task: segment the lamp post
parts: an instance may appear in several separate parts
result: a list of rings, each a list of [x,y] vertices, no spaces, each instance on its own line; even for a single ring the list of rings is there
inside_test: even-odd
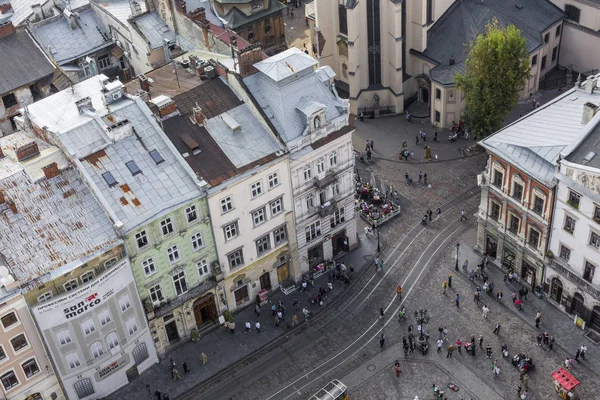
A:
[[[377,220],[375,223],[375,227],[377,231],[377,252],[379,253],[381,252],[380,241],[380,235]]]
[[[149,398],[152,399],[153,399],[152,393],[151,392],[150,385],[148,384],[145,385],[147,391],[149,395]]]
[[[460,245],[458,242],[456,245],[456,257],[455,270],[458,271],[459,271],[459,251]]]

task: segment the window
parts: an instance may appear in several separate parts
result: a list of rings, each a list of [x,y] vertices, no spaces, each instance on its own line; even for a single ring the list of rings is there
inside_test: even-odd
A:
[[[135,318],[132,318],[128,320],[126,324],[129,334],[129,335],[133,335],[138,329],[137,323],[135,320]]]
[[[20,384],[19,383],[19,382],[14,372],[14,371],[11,370],[0,377],[1,380],[5,390],[8,390]]]
[[[514,234],[518,234],[519,230],[520,222],[520,218],[517,217],[517,216],[510,214],[509,228],[508,228],[510,232],[511,232]]]
[[[80,277],[82,284],[84,284],[94,279],[94,273],[93,271],[89,271],[85,273]]]
[[[306,199],[306,203],[307,209],[311,210],[314,206],[314,194],[310,193],[312,194],[307,195]]]
[[[83,398],[93,394],[95,393],[91,380],[88,378],[86,378],[75,382],[74,387],[76,392],[79,399],[83,399]]]
[[[455,102],[454,91],[455,90],[448,90],[448,103],[453,103]]]
[[[186,219],[188,224],[196,220],[197,220],[198,216],[197,215],[197,209],[195,205],[193,205],[191,206],[186,208],[185,211]]]
[[[89,318],[82,322],[81,326],[85,334],[88,335],[95,331],[96,329],[93,320],[90,318]]]
[[[1,319],[2,324],[4,328],[8,328],[10,326],[19,322],[15,312],[12,312],[3,316]]]
[[[564,229],[568,232],[572,234],[575,228],[575,220],[571,217],[567,215],[565,218],[564,227]]]
[[[320,204],[323,205],[326,203],[327,203],[327,195],[325,190],[320,190],[319,192],[319,196]]]
[[[163,236],[169,235],[169,234],[173,233],[174,230],[172,220],[170,217],[162,221],[161,220],[160,226],[161,224],[161,229]]]
[[[111,318],[110,313],[108,309],[104,309],[106,310],[102,310],[99,314],[99,317],[101,325],[103,326],[111,322]]]
[[[532,246],[537,248],[539,245],[540,237],[540,233],[535,229],[531,227],[530,227],[528,240],[528,244]]]
[[[68,364],[70,369],[73,369],[80,366],[80,362],[77,353],[69,353],[71,354],[67,354],[65,358]]]
[[[330,155],[329,159],[331,167],[336,166],[338,161],[337,158],[337,152],[335,151],[333,151]]]
[[[242,248],[231,253],[227,256],[230,268],[233,269],[240,266],[244,264]]]
[[[17,105],[17,100],[14,94],[15,93],[10,93],[2,97],[2,101],[4,105],[5,108],[7,108]]]
[[[523,186],[520,184],[515,182],[513,186],[513,193],[512,197],[520,202],[522,200],[523,190]]]
[[[268,176],[268,180],[269,188],[271,189],[279,185],[279,181],[278,174],[276,171],[275,173],[271,174]]]
[[[248,40],[251,41],[254,39],[254,33],[251,31],[249,31],[247,35]]]
[[[563,245],[561,245],[560,248],[560,253],[559,257],[564,260],[568,262],[570,258],[571,250]]]
[[[316,221],[316,222],[310,225],[305,228],[306,242],[309,242],[315,239],[320,236],[321,236],[321,232],[320,221]]]
[[[306,165],[303,170],[304,180],[307,181],[311,179],[312,177],[312,170],[310,165]]]
[[[427,24],[429,24],[433,22],[433,0],[427,0],[426,7],[426,18]]]
[[[558,49],[558,46],[557,46],[553,48],[552,52],[552,56],[551,61],[554,62],[556,61]]]
[[[503,173],[496,169],[494,169],[493,178],[493,184],[497,187],[501,189],[502,188],[503,180]]]
[[[11,338],[11,343],[13,348],[15,352],[27,346],[29,344],[28,343],[24,334],[20,334],[12,339]]]
[[[72,280],[68,282],[64,285],[64,287],[66,291],[70,291],[74,289],[78,286],[78,284],[76,280]]]
[[[595,206],[594,208],[593,219],[600,223],[600,206]]]
[[[138,249],[141,249],[148,245],[149,241],[148,240],[147,234],[145,230],[138,232],[135,236],[136,242]]]
[[[131,305],[131,304],[128,296],[126,294],[119,299],[119,304],[122,312],[123,312],[132,306]]]
[[[210,270],[208,264],[206,260],[202,260],[197,263],[197,266],[200,278],[210,274]]]
[[[266,34],[270,33],[272,28],[271,27],[270,25],[266,24],[264,30],[264,31]]]
[[[263,208],[252,213],[252,215],[254,226],[256,226],[262,224],[264,221],[265,223],[265,209]]]
[[[63,330],[57,333],[57,338],[61,346],[69,343],[72,341],[70,333],[68,330]]]
[[[590,237],[589,244],[597,248],[600,248],[600,235],[599,235],[595,232],[592,231],[590,235]]]
[[[111,172],[105,172],[107,173],[103,173],[102,176],[109,187],[112,187],[118,184],[118,183],[114,177]]]
[[[223,199],[222,198],[221,203],[222,213],[226,213],[232,210],[233,209],[232,200],[230,196]]]
[[[149,293],[151,300],[153,303],[157,303],[163,300],[164,298],[162,294],[162,292],[160,284],[158,284],[154,286],[149,288]]]
[[[366,4],[367,14],[367,35],[368,61],[369,85],[376,85],[381,84],[381,29],[380,0],[367,0]],[[404,65],[403,66],[403,70],[405,70]]]
[[[548,33],[547,32],[544,36],[544,41],[545,43],[549,43],[550,34]]]
[[[117,264],[117,260],[116,258],[112,258],[104,262],[104,265],[105,269],[108,269],[112,267]]]
[[[52,296],[53,296],[51,291],[50,291],[40,295],[37,299],[39,303],[41,303],[48,300],[52,298]]]
[[[435,122],[439,123],[441,120],[441,116],[440,112],[436,110],[435,113]]]
[[[336,179],[332,185],[331,184],[332,190],[332,195],[335,196],[339,194],[340,192],[340,184],[339,179]]]
[[[544,199],[538,196],[534,195],[534,201],[533,208],[532,210],[539,215],[542,215],[544,207]]]
[[[6,354],[4,350],[3,346],[0,345],[0,360],[2,360],[6,358]]]
[[[92,344],[90,347],[90,351],[93,357],[96,358],[100,357],[104,352],[101,342],[98,341],[93,343]]]
[[[253,198],[254,198],[262,194],[262,184],[259,180],[258,182],[256,182],[251,185],[251,193]]]
[[[592,264],[591,263],[586,261],[583,277],[586,281],[591,283],[593,280],[594,275],[596,267]]]
[[[156,268],[155,263],[153,258],[149,258],[149,259],[142,261],[142,265],[144,273],[146,277],[150,276],[156,273]]]
[[[159,164],[165,161],[157,150],[151,150],[149,153],[154,162],[158,165]]]
[[[260,255],[269,250],[271,246],[270,245],[270,235],[267,235],[263,237],[257,240],[256,239],[257,254]]]
[[[531,65],[533,66],[537,65],[538,55],[534,55],[531,60]]]
[[[542,58],[541,63],[541,70],[544,70],[546,67],[546,60],[547,56],[544,55]]]
[[[317,174],[320,174],[324,172],[325,170],[325,163],[324,158],[319,158],[316,165],[317,167]]]
[[[579,208],[581,196],[577,193],[572,191],[569,191],[569,195],[567,203],[574,208],[577,209]]]
[[[348,35],[347,14],[347,12],[345,4],[339,4],[338,8],[339,26],[339,31],[341,34]]]
[[[40,372],[39,368],[35,359],[32,358],[21,365],[24,373],[27,378],[29,378],[36,374]]]
[[[169,247],[167,250],[168,259],[170,264],[173,264],[180,260],[180,256],[177,245],[176,245]]]
[[[106,339],[109,349],[112,349],[118,346],[119,344],[118,337],[116,333],[117,332],[112,332],[107,335]]]
[[[275,216],[281,213],[283,210],[282,198],[280,198],[270,203],[271,215],[271,216]]]
[[[344,222],[345,222],[344,208],[342,207],[336,210],[330,219],[330,224],[331,228],[333,228]]]
[[[191,240],[194,253],[204,247],[203,241],[201,233],[195,233],[191,238]]]
[[[555,33],[555,37],[559,37],[561,32],[561,27],[560,25],[556,27]]]
[[[142,172],[134,161],[130,161],[125,164],[133,176],[140,174]]]
[[[580,9],[574,6],[570,5],[565,5],[565,13],[567,14],[567,18],[575,22],[579,23],[580,17]]]
[[[106,54],[98,57],[97,56],[97,60],[98,68],[101,70],[110,67],[110,59],[109,55]]]
[[[238,235],[237,223],[233,223],[224,227],[224,232],[225,238],[226,240],[230,240],[234,238]]]
[[[493,220],[498,221],[500,217],[501,207],[499,204],[493,201],[491,203],[491,209],[490,216]]]
[[[438,88],[436,88],[435,91],[435,97],[437,100],[441,100],[441,90]]]
[[[287,235],[285,225],[274,230],[273,233],[274,241],[276,246],[286,241],[287,239]]]
[[[186,272],[182,271],[172,276],[173,281],[176,293],[179,296],[187,292],[187,285],[186,280],[185,273]]]

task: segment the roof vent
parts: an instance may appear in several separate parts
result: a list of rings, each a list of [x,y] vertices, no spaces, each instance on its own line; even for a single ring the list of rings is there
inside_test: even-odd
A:
[[[589,152],[584,158],[585,161],[590,162],[596,155],[596,153],[594,152]]]
[[[590,75],[587,79],[585,83],[585,92],[588,94],[593,94],[594,90],[596,87],[598,80],[596,76]]]
[[[588,124],[598,111],[599,107],[595,104],[590,102],[586,102],[583,106],[584,108],[582,118],[582,124],[586,125],[587,124]]]
[[[237,123],[235,119],[232,117],[226,112],[221,115],[222,120],[226,123],[229,128],[231,129],[232,133],[234,133],[241,130],[241,126]]]
[[[216,75],[216,71],[214,67],[212,66],[208,66],[204,68],[204,72],[207,78],[211,79],[215,77]]]
[[[110,104],[122,98],[123,97],[125,86],[118,80],[114,81],[106,84],[101,91],[103,94],[105,104]]]
[[[86,111],[94,111],[91,98],[89,97],[85,97],[75,102],[76,105],[78,110],[79,114],[83,114]]]

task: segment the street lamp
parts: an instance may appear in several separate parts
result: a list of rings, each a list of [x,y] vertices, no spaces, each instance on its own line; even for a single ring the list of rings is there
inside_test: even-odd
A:
[[[460,245],[458,242],[456,245],[456,256],[455,271],[459,271],[459,251]]]
[[[153,397],[151,393],[150,386],[151,385],[147,384],[145,386],[147,391],[149,395],[149,398],[152,399],[153,399]]]
[[[379,253],[381,252],[380,241],[380,235],[377,220],[375,223],[375,227],[377,231],[377,252]]]

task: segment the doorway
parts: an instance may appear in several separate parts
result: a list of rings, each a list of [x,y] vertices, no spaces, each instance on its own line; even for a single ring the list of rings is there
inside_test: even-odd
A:
[[[261,289],[263,289],[269,291],[270,291],[272,287],[271,285],[271,281],[269,272],[265,272],[267,273],[262,274],[259,279],[261,287]]]
[[[513,269],[514,271],[515,264],[514,266],[515,258],[515,253],[507,248],[505,248],[504,251],[504,255],[503,264],[506,268],[510,270]]]
[[[532,290],[534,288],[536,280],[536,269],[526,262],[524,260],[522,263],[521,274],[521,278],[532,287]]]
[[[236,304],[237,305],[243,304],[245,302],[249,300],[248,287],[249,286],[245,285],[234,291],[234,293]]]
[[[172,343],[179,341],[180,339],[175,319],[165,325],[165,329],[169,342]]]
[[[136,378],[139,376],[139,371],[138,373],[137,365],[133,365],[133,366],[126,370],[126,376],[128,380],[129,384],[130,383]]]
[[[314,247],[309,249],[307,253],[309,263],[309,267],[313,267],[317,265],[322,262],[324,258],[323,253],[323,247],[322,243]]]
[[[206,295],[195,300],[193,304],[193,309],[196,322],[196,326],[199,327],[208,321],[214,322],[216,319],[216,308],[214,299],[214,295],[211,293]]]
[[[576,315],[582,318],[584,317],[586,312],[585,311],[584,300],[583,296],[579,293],[575,293],[573,297],[572,303],[571,306],[571,313]]]
[[[345,230],[342,230],[342,231],[333,236],[332,241],[333,252],[333,256],[335,256],[342,252],[349,252],[348,239],[345,234]]]
[[[490,257],[495,259],[497,256],[497,242],[494,238],[489,235],[487,235],[486,244],[486,254]]]
[[[600,306],[595,306],[592,311],[591,320],[590,319],[589,327],[595,330],[596,331],[600,332]]]
[[[289,266],[286,262],[285,264],[278,267],[277,270],[278,281],[280,284],[287,281],[288,280],[290,276],[289,271]]]
[[[430,101],[430,92],[428,87],[422,86],[421,87],[421,96],[420,101],[428,104]]]
[[[556,278],[552,278],[551,285],[551,298],[553,299],[560,304],[561,303],[563,287],[562,283],[559,278],[554,277]]]

